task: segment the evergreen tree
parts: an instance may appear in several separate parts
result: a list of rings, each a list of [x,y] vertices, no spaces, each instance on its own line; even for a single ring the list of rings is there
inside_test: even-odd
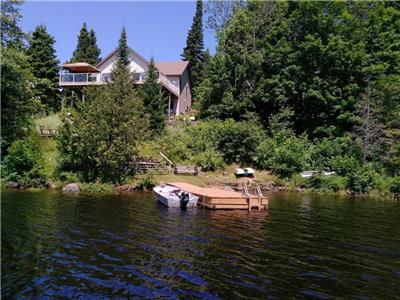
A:
[[[37,26],[32,34],[28,51],[30,66],[34,75],[39,80],[35,89],[35,95],[37,95],[43,104],[46,105],[48,110],[58,111],[60,108],[60,95],[58,89],[58,66],[59,62],[56,57],[54,46],[54,38],[46,31],[46,27],[42,25]]]
[[[89,63],[93,64],[94,65],[98,64],[101,60],[100,58],[101,52],[100,48],[97,45],[97,39],[95,33],[93,29],[91,29],[90,32],[90,47],[88,53],[89,53],[88,58],[89,56]]]
[[[96,87],[90,87],[85,90],[87,101],[81,104],[79,113],[72,116],[74,122],[65,121],[59,137],[59,149],[62,156],[61,167],[66,170],[77,171],[87,180],[94,180],[98,178],[105,182],[122,182],[133,169],[138,143],[146,137],[148,120],[143,112],[143,104],[132,82],[132,77],[126,63],[127,58],[125,29],[123,29],[118,48],[118,62],[113,71],[113,81],[104,86]]]
[[[118,57],[117,61],[116,66],[117,69],[121,69],[125,70],[129,63],[129,51],[127,43],[127,39],[125,27],[123,27],[119,41],[118,50]]]
[[[183,59],[189,61],[191,65],[191,69],[193,84],[193,88],[197,87],[202,79],[203,72],[204,66],[204,48],[203,35],[202,18],[203,14],[202,9],[202,0],[197,0],[196,7],[196,12],[194,17],[192,26],[188,33],[186,44],[182,55]]]
[[[143,100],[144,108],[144,112],[148,114],[150,122],[148,127],[155,133],[161,133],[165,126],[166,116],[165,112],[166,108],[166,104],[165,95],[163,94],[161,85],[158,82],[158,72],[155,66],[154,60],[155,59],[151,58],[149,64],[147,75],[145,83],[141,86],[140,90],[140,94]]]
[[[78,39],[77,46],[73,53],[73,57],[71,58],[71,62],[86,62],[95,65],[100,61],[99,54],[100,56],[100,50],[97,45],[97,40],[95,34],[93,30],[88,31],[86,23],[83,23]]]

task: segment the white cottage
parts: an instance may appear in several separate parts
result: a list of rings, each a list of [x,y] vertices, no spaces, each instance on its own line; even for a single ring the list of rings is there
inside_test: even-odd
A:
[[[159,82],[167,93],[169,98],[168,111],[168,115],[176,115],[183,114],[191,110],[192,101],[191,80],[190,70],[188,61],[176,61],[172,62],[156,62],[156,67],[159,72]],[[111,73],[117,59],[117,49],[115,49],[98,64],[94,66],[85,62],[69,63],[61,65],[62,69],[58,85],[62,88],[80,92],[84,101],[84,96],[82,92],[82,88],[89,85],[99,85],[107,83],[111,80]],[[133,49],[129,48],[129,57],[130,61],[129,66],[135,84],[141,84],[145,81],[146,73],[148,69],[148,61]]]

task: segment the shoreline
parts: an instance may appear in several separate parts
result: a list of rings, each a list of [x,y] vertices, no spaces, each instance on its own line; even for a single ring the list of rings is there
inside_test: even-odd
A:
[[[234,191],[240,191],[245,184],[248,188],[253,194],[257,185],[260,187],[263,193],[271,193],[286,192],[302,194],[327,195],[334,196],[344,196],[349,198],[358,197],[377,197],[390,199],[394,199],[393,195],[388,193],[383,193],[377,190],[373,190],[365,194],[353,194],[348,190],[329,191],[329,190],[307,188],[303,186],[297,186],[288,180],[286,185],[282,185],[275,182],[273,177],[269,175],[252,178],[241,178],[237,179],[233,176],[222,175],[215,172],[201,173],[197,176],[190,176],[169,174],[159,175],[139,175],[124,184],[99,183],[69,182],[51,181],[46,186],[40,187],[23,187],[19,184],[14,182],[7,182],[2,185],[2,189],[35,191],[46,190],[61,191],[67,184],[77,184],[79,187],[79,192],[87,193],[116,194],[147,192],[152,191],[152,187],[159,184],[169,182],[184,182],[203,187],[212,187]],[[149,180],[146,184],[146,179]]]

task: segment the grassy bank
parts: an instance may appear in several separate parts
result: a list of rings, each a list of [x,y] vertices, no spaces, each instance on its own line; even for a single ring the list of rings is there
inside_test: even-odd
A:
[[[181,125],[167,129],[164,135],[144,142],[137,148],[139,157],[150,157],[165,162],[159,152],[163,153],[176,164],[200,166],[204,171],[195,176],[174,175],[171,169],[162,173],[122,177],[123,186],[109,183],[102,183],[101,178],[93,178],[91,183],[81,182],[82,174],[77,174],[66,171],[70,166],[64,169],[60,166],[63,156],[57,148],[57,141],[53,138],[41,137],[35,132],[28,139],[18,142],[14,146],[8,162],[18,173],[8,170],[8,180],[20,183],[24,188],[37,187],[48,187],[60,189],[68,183],[79,183],[82,191],[103,193],[146,190],[159,183],[172,182],[184,182],[199,186],[230,187],[239,188],[245,185],[252,187],[259,185],[264,191],[287,191],[326,194],[350,194],[355,193],[389,198],[399,194],[393,187],[399,189],[400,183],[394,181],[399,177],[390,177],[376,171],[380,168],[371,164],[362,167],[354,158],[342,155],[334,156],[330,155],[336,175],[330,176],[318,176],[308,179],[302,178],[299,174],[299,170],[320,169],[326,159],[328,150],[337,146],[338,141],[326,141],[320,144],[310,144],[303,138],[284,138],[273,140],[264,137],[263,155],[258,155],[254,150],[259,143],[255,140],[247,140],[246,144],[242,141],[253,132],[248,124],[235,125],[235,133],[241,132],[241,136],[232,136],[230,130],[232,122],[219,123],[215,122],[204,122],[194,126]],[[236,178],[233,173],[238,166],[234,161],[242,161],[244,167],[251,166],[257,169],[254,178]],[[56,115],[35,119],[35,124],[47,128],[57,128],[61,119]],[[293,169],[295,163],[306,158],[314,163],[306,163]],[[70,162],[74,163],[77,155],[72,153]],[[257,165],[258,159],[266,164]],[[321,164],[314,164],[317,160]],[[72,150],[76,145],[72,144]],[[284,148],[284,143],[288,143]]]

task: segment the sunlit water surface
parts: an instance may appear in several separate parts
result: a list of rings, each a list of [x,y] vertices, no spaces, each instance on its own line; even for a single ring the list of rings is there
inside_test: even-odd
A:
[[[41,298],[122,299],[126,298],[187,299],[233,299],[242,298],[263,299],[286,298],[314,298],[393,299],[400,297],[400,204],[388,201],[354,199],[294,194],[272,194],[268,211],[213,211],[198,209],[184,211],[168,209],[156,202],[152,194],[110,195],[82,194],[76,197],[54,192],[7,191],[2,193],[2,295],[4,299]]]

